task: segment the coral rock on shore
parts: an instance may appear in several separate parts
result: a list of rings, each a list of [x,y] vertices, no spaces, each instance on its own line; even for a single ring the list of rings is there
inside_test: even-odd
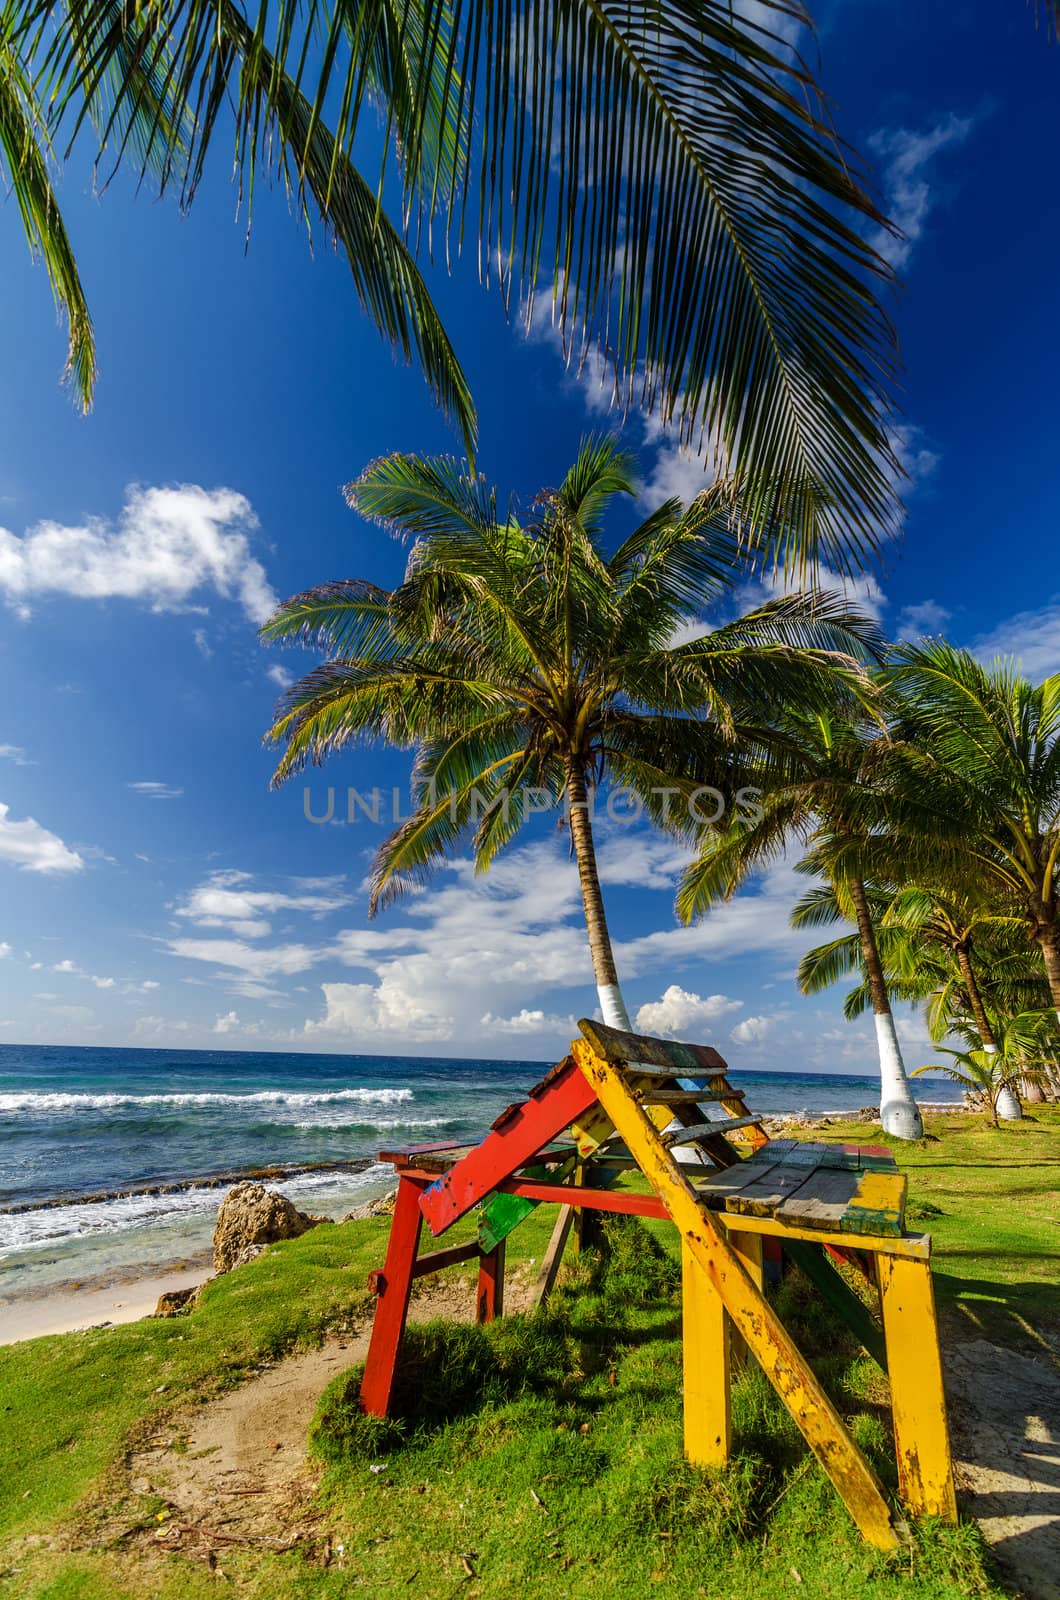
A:
[[[379,1216],[388,1216],[394,1213],[397,1191],[395,1187],[383,1195],[355,1207],[342,1218],[342,1222],[357,1221]]]
[[[156,1319],[181,1315],[190,1310],[198,1298],[202,1286],[198,1285],[163,1293],[158,1300],[153,1315]]]
[[[310,1229],[331,1219],[300,1212],[286,1197],[274,1191],[268,1191],[260,1184],[246,1182],[234,1186],[225,1197],[219,1211],[213,1241],[215,1273],[223,1273],[256,1257],[267,1244],[300,1236]]]

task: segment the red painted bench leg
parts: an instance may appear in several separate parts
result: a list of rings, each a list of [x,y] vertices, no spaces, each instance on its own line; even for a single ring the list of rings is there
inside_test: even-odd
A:
[[[384,1267],[378,1278],[378,1297],[361,1390],[361,1407],[368,1415],[387,1416],[391,1402],[397,1362],[406,1323],[413,1271],[423,1221],[419,1206],[421,1186],[405,1178],[400,1178]]]
[[[502,1240],[492,1251],[481,1257],[476,1296],[476,1319],[479,1324],[490,1322],[503,1314],[503,1292],[505,1241]]]

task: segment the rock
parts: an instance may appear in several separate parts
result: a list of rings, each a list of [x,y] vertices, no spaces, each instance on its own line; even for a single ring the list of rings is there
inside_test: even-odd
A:
[[[201,1286],[190,1286],[190,1287],[164,1293],[158,1299],[153,1316],[159,1318],[176,1316],[190,1310],[199,1296]]]
[[[274,1191],[268,1191],[260,1184],[246,1182],[237,1185],[228,1192],[220,1207],[213,1242],[215,1272],[223,1273],[255,1257],[267,1245],[281,1240],[299,1237],[310,1229],[331,1219],[300,1212],[287,1198]]]
[[[397,1191],[396,1187],[387,1193],[354,1208],[341,1219],[344,1222],[364,1220],[371,1217],[392,1215],[395,1207]]]

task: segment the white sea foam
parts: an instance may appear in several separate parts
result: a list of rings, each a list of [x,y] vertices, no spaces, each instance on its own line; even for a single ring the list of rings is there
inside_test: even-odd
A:
[[[147,1230],[174,1231],[199,1222],[204,1236],[196,1243],[207,1244],[215,1215],[228,1186],[215,1186],[148,1195],[131,1195],[80,1204],[51,1206],[16,1214],[0,1214],[0,1261],[8,1261],[22,1253],[41,1249],[64,1250],[88,1240],[125,1237]],[[314,1209],[345,1211],[359,1190],[378,1188],[389,1168],[373,1166],[357,1172],[334,1171],[302,1174],[269,1185],[298,1204],[302,1198],[312,1194]]]
[[[200,1107],[217,1107],[231,1110],[254,1109],[270,1105],[301,1109],[349,1104],[382,1105],[408,1104],[414,1100],[414,1092],[407,1088],[353,1088],[324,1091],[269,1090],[244,1093],[206,1092],[143,1094],[52,1092],[21,1091],[0,1093],[0,1115],[33,1114],[50,1115],[69,1111],[114,1110],[133,1108],[161,1110]]]

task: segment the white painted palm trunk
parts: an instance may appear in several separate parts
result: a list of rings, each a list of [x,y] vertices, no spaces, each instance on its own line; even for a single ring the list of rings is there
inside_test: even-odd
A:
[[[597,989],[603,1023],[607,1025],[623,1031],[632,1031],[632,1025],[619,986],[615,984],[598,984]]]
[[[893,1016],[887,1013],[875,1015],[875,1021],[881,1073],[881,1122],[884,1132],[894,1138],[913,1140],[923,1137],[923,1126],[920,1112],[912,1095],[899,1044]]]
[[[1012,1089],[1006,1085],[999,1093],[995,1103],[996,1116],[1002,1120],[1021,1120],[1023,1115],[1022,1107],[1019,1099]],[[984,1052],[989,1055],[996,1055],[998,1051],[997,1046],[991,1045],[984,1045]]]

